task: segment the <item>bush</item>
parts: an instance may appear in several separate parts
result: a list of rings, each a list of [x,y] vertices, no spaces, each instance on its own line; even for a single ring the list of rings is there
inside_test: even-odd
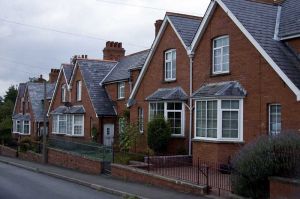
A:
[[[171,136],[171,128],[169,123],[163,118],[155,118],[148,123],[148,137],[147,139],[149,148],[153,150],[155,152],[164,152],[167,148],[168,143]]]
[[[279,135],[270,137],[268,136],[263,136],[243,148],[234,158],[232,164],[234,172],[232,176],[232,187],[234,192],[245,197],[258,198],[269,198],[269,182],[268,178],[271,176],[294,175],[300,163],[293,160],[299,160],[300,136],[296,134],[284,133]],[[294,158],[298,156],[298,159]]]
[[[139,131],[137,125],[133,124],[125,124],[123,131],[120,132],[119,139],[119,146],[121,151],[123,151],[127,152],[132,149],[135,145],[137,141],[139,133]]]
[[[22,138],[19,143],[20,148],[20,152],[28,152],[26,151],[31,150],[33,149],[32,142],[30,138],[25,138],[27,137],[23,138]]]

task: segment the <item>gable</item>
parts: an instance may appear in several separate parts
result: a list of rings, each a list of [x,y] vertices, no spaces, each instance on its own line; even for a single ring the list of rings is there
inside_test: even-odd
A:
[[[208,25],[217,5],[219,5],[223,10],[236,25],[258,51],[275,71],[294,93],[297,97],[298,102],[300,99],[300,76],[299,61],[285,44],[279,41],[273,40],[276,23],[277,13],[277,7],[272,5],[264,4],[243,0],[236,1],[224,0],[215,0],[217,1],[212,1],[201,25],[192,44],[192,53],[196,49]]]

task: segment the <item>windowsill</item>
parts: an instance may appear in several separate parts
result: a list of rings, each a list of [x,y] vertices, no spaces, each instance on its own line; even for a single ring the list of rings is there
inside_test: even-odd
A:
[[[219,140],[207,139],[197,138],[193,138],[192,141],[196,142],[200,142],[215,143],[219,144],[224,143],[225,143],[232,144],[230,143],[235,144],[243,144],[246,142],[239,140]]]
[[[66,136],[71,137],[84,137],[84,135],[73,135],[65,134]]]
[[[172,133],[171,138],[186,138],[185,135],[181,135],[173,134]]]
[[[161,82],[164,83],[173,83],[177,81],[176,79],[171,80],[167,80],[165,79]]]
[[[51,132],[51,134],[58,135],[67,135],[65,133],[61,133]]]
[[[117,101],[124,101],[125,99],[125,97],[121,98],[118,98]]]
[[[229,72],[225,72],[223,73],[214,73],[216,74],[212,73],[210,76],[210,77],[214,77],[225,76],[231,75],[231,73]]]

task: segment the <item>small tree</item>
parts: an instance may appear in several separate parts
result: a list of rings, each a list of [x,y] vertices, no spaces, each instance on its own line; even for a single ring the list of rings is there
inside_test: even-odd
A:
[[[137,141],[138,135],[139,135],[139,131],[137,125],[133,124],[125,124],[124,127],[119,136],[120,138],[119,142],[119,146],[121,151],[127,152],[134,147]]]
[[[149,148],[153,150],[155,153],[164,152],[167,148],[168,143],[171,136],[171,128],[169,122],[167,122],[164,118],[158,117],[159,118],[155,118],[148,123],[148,140],[147,138]]]

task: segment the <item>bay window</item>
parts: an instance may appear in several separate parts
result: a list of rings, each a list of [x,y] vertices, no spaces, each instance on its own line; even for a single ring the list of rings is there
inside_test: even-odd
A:
[[[84,136],[84,116],[82,115],[66,114],[64,115],[53,115],[52,133],[57,134],[65,134],[71,136]]]
[[[181,102],[152,102],[150,103],[149,104],[149,120],[151,120],[156,117],[163,117],[170,122],[171,127],[173,136],[183,136],[184,134],[184,104]]]
[[[26,120],[13,120],[13,133],[16,133],[28,135],[30,134],[30,121]]]
[[[176,51],[177,50],[173,49],[165,52],[165,81],[171,81],[176,80]]]
[[[196,101],[195,122],[195,138],[198,139],[216,140],[233,141],[243,141],[243,134],[243,100],[239,99],[229,100],[215,99],[217,100],[202,100]]]

